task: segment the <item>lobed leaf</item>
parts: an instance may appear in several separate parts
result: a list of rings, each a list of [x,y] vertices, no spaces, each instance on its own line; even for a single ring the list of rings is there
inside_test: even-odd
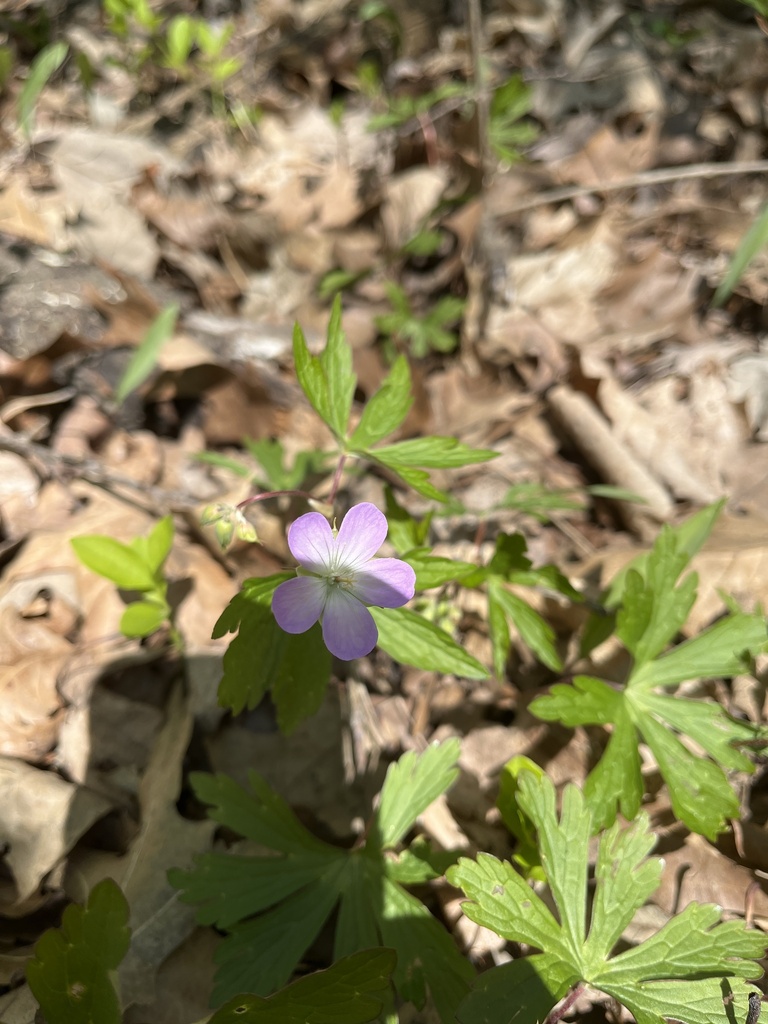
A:
[[[122,1017],[119,999],[110,974],[118,968],[130,945],[129,910],[125,897],[114,881],[105,878],[92,889],[85,907],[70,904],[64,912],[60,928],[47,930],[36,944],[34,958],[26,965],[27,981],[49,1024],[120,1024]]]
[[[444,631],[413,611],[403,608],[392,609],[371,607],[370,611],[378,628],[378,646],[399,662],[432,671],[456,675],[471,679],[486,679],[489,673],[480,662],[462,648]]]
[[[377,816],[377,836],[382,849],[394,846],[400,842],[419,816],[437,797],[451,786],[459,774],[457,764],[460,751],[459,740],[452,739],[440,744],[432,744],[418,756],[413,750],[406,753],[396,762],[389,766],[382,789]]]

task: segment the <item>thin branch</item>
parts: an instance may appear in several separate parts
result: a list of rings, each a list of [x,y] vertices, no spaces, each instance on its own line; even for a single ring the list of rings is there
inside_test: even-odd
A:
[[[639,173],[617,181],[604,182],[580,186],[567,186],[549,190],[527,198],[512,202],[508,205],[494,206],[493,214],[503,217],[551,203],[557,203],[601,192],[608,193],[625,189],[699,178],[712,178],[746,174],[758,174],[768,172],[768,160],[754,160],[729,163],[701,163],[678,167],[660,168]]]

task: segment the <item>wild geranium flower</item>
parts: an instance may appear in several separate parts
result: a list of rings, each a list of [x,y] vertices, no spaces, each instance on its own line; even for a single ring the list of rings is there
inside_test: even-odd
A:
[[[414,596],[415,574],[411,566],[397,558],[373,558],[387,536],[387,518],[373,504],[365,502],[352,507],[344,518],[338,532],[334,533],[325,517],[316,512],[306,513],[293,522],[288,531],[288,546],[299,565],[297,577],[284,582],[277,587],[273,595],[272,608],[278,625],[288,633],[302,633],[322,619],[323,640],[331,653],[345,661],[370,654],[378,639],[377,627],[366,605],[390,608],[400,607]]]

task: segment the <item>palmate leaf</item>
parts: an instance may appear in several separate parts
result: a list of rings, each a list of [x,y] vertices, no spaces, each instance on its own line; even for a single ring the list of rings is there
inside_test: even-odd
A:
[[[278,584],[292,577],[294,573],[280,573],[268,577],[245,580],[240,592],[231,600],[214,627],[213,636],[217,638],[237,630],[237,636],[231,641],[223,659],[224,675],[219,687],[219,703],[237,714],[247,708],[255,708],[269,689],[274,703],[281,732],[289,733],[304,719],[314,714],[320,706],[330,677],[331,657],[323,641],[319,624],[302,634],[288,636],[277,624],[271,609],[272,596]]]
[[[720,908],[693,903],[647,941],[612,958],[610,952],[635,914],[659,884],[662,862],[648,855],[655,841],[644,814],[622,830],[616,823],[599,838],[590,921],[587,917],[589,848],[595,822],[581,792],[571,784],[565,788],[560,819],[555,812],[555,790],[548,777],[524,772],[520,778],[520,806],[537,830],[542,861],[557,910],[556,916],[511,866],[483,853],[474,861],[463,859],[447,873],[450,882],[462,888],[470,901],[462,906],[469,918],[512,941],[525,942],[543,951],[485,973],[456,1013],[460,1024],[510,1024],[514,1021],[542,1020],[575,983],[582,982],[610,994],[631,1009],[638,1024],[662,1024],[670,1017],[685,1024],[722,1024],[746,1016],[749,987],[743,980],[760,976],[760,967],[754,961],[763,955],[766,939],[737,922],[719,923]],[[723,1001],[726,992],[733,1000],[727,1011]]]
[[[249,857],[211,853],[198,858],[192,871],[174,871],[168,876],[186,902],[197,904],[200,923],[214,924],[229,933],[218,949],[215,1000],[226,1000],[245,990],[263,997],[285,983],[329,917],[338,909],[334,954],[338,959],[370,946],[392,946],[399,957],[394,981],[401,998],[423,1002],[429,991],[445,1024],[452,1024],[456,1006],[466,993],[473,971],[439,923],[416,898],[409,895],[397,881],[402,865],[385,853],[401,840],[428,804],[451,784],[457,773],[458,742],[431,747],[419,756],[408,754],[389,770],[366,843],[352,850],[338,849],[315,838],[299,823],[288,806],[255,772],[250,775],[250,793],[227,777],[193,773],[190,780],[199,798],[212,806],[211,816],[225,826],[274,852],[270,855]],[[413,860],[428,857],[423,844],[414,846]],[[434,877],[433,871],[420,877]]]
[[[208,1024],[364,1024],[377,1018],[382,1008],[397,956],[392,949],[371,948],[344,958],[327,969],[302,978],[267,999],[248,995],[235,997],[213,1015]]]
[[[713,506],[675,530],[664,528],[652,551],[636,560],[623,575],[621,585],[613,589],[609,599],[620,601],[616,631],[634,657],[634,664],[623,686],[584,676],[553,687],[549,695],[533,700],[530,710],[541,718],[570,725],[613,725],[613,733],[603,756],[586,781],[585,792],[592,808],[595,827],[609,826],[619,810],[630,819],[639,809],[643,790],[637,746],[642,739],[651,747],[669,791],[674,813],[692,830],[714,839],[738,813],[738,799],[725,774],[726,770],[753,771],[753,764],[737,748],[755,736],[753,727],[736,721],[716,704],[657,693],[689,679],[733,675],[744,670],[746,660],[766,647],[768,632],[763,615],[732,612],[701,634],[664,651],[685,620],[697,593],[694,574],[677,583],[692,554],[701,546],[720,506]],[[694,741],[704,754],[693,752],[686,741]]]
[[[127,902],[119,887],[110,879],[105,879],[92,889],[85,907],[70,905],[64,912],[61,928],[46,931],[35,947],[35,956],[27,966],[27,977],[31,990],[41,1007],[49,1024],[118,1024],[122,1019],[120,1004],[111,975],[117,969],[128,950],[130,942],[129,911]]]

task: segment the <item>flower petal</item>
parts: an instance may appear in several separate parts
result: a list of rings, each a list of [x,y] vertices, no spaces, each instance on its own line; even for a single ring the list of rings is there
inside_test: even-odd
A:
[[[302,567],[312,572],[324,574],[332,563],[335,550],[335,542],[331,528],[326,518],[317,512],[309,512],[301,516],[292,523],[288,531],[288,544],[292,554]]]
[[[323,615],[323,639],[330,652],[342,660],[350,660],[369,654],[377,644],[378,632],[374,620],[366,607],[347,591],[340,587],[331,587],[329,591]]]
[[[388,527],[386,517],[373,503],[363,502],[352,507],[345,516],[337,535],[338,565],[347,568],[357,568],[374,556],[386,538]]]
[[[280,584],[275,590],[272,600],[272,610],[279,627],[289,633],[297,634],[305,632],[320,618],[326,599],[326,586],[323,580],[312,577],[296,577]]]
[[[415,572],[409,564],[398,558],[380,558],[371,560],[355,574],[354,581],[350,592],[365,604],[388,608],[396,608],[402,606],[414,596],[415,586]]]

